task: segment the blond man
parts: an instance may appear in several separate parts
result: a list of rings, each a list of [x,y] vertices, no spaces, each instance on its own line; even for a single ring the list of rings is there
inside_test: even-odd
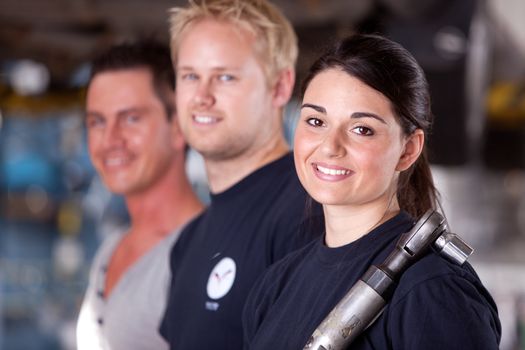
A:
[[[283,134],[282,112],[291,95],[295,78],[294,66],[297,56],[297,41],[291,25],[275,7],[266,1],[246,0],[191,1],[187,7],[171,9],[172,57],[176,72],[177,87],[176,98],[180,127],[188,143],[203,156],[211,194],[210,207],[184,230],[171,255],[172,280],[167,307],[160,331],[173,349],[242,349],[242,332],[241,315],[245,300],[252,285],[266,267],[312,239],[306,224],[306,195],[296,176],[290,151]]]

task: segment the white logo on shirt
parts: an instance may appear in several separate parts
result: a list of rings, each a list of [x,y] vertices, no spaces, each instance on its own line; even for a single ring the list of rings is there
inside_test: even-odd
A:
[[[233,285],[235,279],[236,271],[236,265],[233,259],[226,257],[221,260],[217,264],[212,270],[209,277],[207,285],[207,293],[209,298],[214,299],[219,299],[226,295],[230,290]]]

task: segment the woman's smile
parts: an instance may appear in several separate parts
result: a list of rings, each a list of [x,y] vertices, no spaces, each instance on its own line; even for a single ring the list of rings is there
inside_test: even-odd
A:
[[[333,165],[329,165],[325,163],[312,163],[312,167],[315,175],[320,179],[326,181],[341,181],[346,179],[354,173],[349,169],[338,166]]]

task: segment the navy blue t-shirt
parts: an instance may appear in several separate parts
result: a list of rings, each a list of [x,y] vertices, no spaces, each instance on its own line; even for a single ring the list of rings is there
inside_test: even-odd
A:
[[[242,309],[252,285],[268,266],[311,241],[315,237],[311,232],[318,234],[321,223],[319,218],[308,216],[307,195],[297,178],[291,153],[283,157],[257,170],[226,191],[218,194],[212,194],[210,206],[184,229],[171,254],[172,278],[167,307],[160,330],[162,335],[170,344],[171,349],[183,350],[190,349],[242,349]],[[311,213],[320,214],[320,206],[316,205]]]
[[[339,248],[330,248],[324,245],[324,239],[318,239],[300,250],[291,254],[270,268],[254,287],[246,303],[243,317],[245,336],[245,349],[256,350],[301,350],[315,329],[370,265],[381,263],[392,251],[400,235],[410,229],[414,223],[408,215],[402,212],[358,240]],[[391,300],[380,317],[348,347],[354,350],[368,349],[431,350],[455,349],[468,350],[498,349],[501,330],[495,303],[469,264],[458,266],[431,252],[413,265],[403,274]]]

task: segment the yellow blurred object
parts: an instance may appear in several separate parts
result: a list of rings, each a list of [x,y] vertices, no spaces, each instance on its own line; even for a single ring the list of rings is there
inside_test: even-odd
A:
[[[83,108],[83,106],[85,95],[85,89],[74,89],[66,91],[54,92],[49,92],[45,94],[36,96],[22,96],[6,89],[0,88],[0,105],[2,106],[3,114],[27,112],[36,115],[47,112],[75,108]]]
[[[82,214],[81,210],[76,202],[72,201],[66,201],[61,204],[58,211],[57,222],[58,229],[61,234],[68,236],[73,236],[77,234],[80,230],[82,223]]]
[[[498,124],[509,127],[517,127],[522,126],[525,122],[525,82],[517,84],[515,83],[502,82],[493,85],[490,89],[487,98],[487,109],[489,121]]]

